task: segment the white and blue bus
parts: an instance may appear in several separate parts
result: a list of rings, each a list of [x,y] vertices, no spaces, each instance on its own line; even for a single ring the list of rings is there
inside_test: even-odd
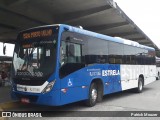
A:
[[[23,31],[19,33],[15,47],[13,59],[13,73],[12,98],[17,99],[23,102],[30,103],[57,106],[84,100],[88,106],[94,106],[97,102],[101,101],[104,95],[126,90],[133,89],[137,92],[142,92],[143,86],[148,84],[156,80],[155,50],[154,48],[149,47],[145,46],[133,41],[116,38],[81,29],[79,28],[61,24],[57,25],[42,26],[30,29]]]

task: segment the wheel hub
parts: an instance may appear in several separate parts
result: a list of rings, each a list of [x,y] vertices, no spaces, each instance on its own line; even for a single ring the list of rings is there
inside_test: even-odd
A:
[[[139,85],[139,89],[141,92],[142,88],[142,82],[140,80]]]
[[[95,89],[93,89],[91,95],[91,97],[93,102],[96,101],[97,97],[97,90]]]

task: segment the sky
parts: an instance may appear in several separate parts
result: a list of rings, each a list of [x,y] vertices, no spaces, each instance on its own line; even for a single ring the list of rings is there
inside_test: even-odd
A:
[[[160,0],[151,0],[153,1],[147,0],[114,0],[118,5],[127,15],[146,35],[160,48],[160,15],[159,13],[160,9],[159,4],[160,6]],[[8,44],[6,46],[6,55],[8,56],[12,56],[13,54],[14,45]],[[0,43],[0,56],[3,56],[3,45],[4,44]]]
[[[153,1],[147,0],[114,0],[118,5],[127,15],[146,35],[160,48],[160,15],[160,0],[151,0]]]

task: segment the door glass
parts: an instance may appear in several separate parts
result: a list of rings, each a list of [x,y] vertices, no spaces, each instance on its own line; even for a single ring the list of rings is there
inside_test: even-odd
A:
[[[79,44],[71,43],[63,41],[62,40],[61,51],[61,66],[67,63],[81,63],[81,45]]]

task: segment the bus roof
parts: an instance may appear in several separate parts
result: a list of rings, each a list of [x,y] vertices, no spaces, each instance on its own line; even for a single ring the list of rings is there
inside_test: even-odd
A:
[[[106,40],[115,42],[128,45],[137,47],[145,49],[152,50],[154,51],[155,49],[154,48],[139,44],[139,43],[134,41],[125,39],[123,38],[117,37],[113,37],[97,33],[86,30],[80,28],[67,25],[64,24],[60,24],[61,27],[65,27],[67,29],[72,32],[76,32],[82,34],[95,37]]]

